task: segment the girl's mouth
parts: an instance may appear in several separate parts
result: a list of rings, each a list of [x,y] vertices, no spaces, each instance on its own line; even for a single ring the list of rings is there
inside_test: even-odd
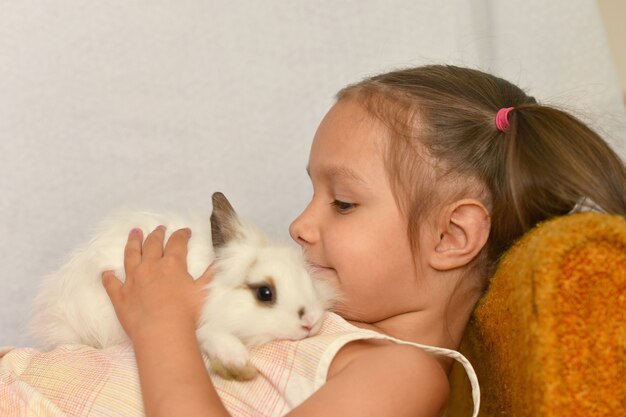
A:
[[[309,268],[310,268],[310,272],[314,275],[321,273],[327,272],[334,271],[334,269],[330,267],[311,262],[308,262]]]

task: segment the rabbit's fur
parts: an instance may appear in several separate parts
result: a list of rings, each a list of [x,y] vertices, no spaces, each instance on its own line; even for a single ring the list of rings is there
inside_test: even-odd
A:
[[[149,231],[160,225],[166,225],[168,232],[188,226],[194,231],[188,247],[188,270],[193,277],[199,277],[213,261],[215,274],[211,282],[197,332],[197,338],[201,348],[210,357],[213,370],[225,378],[245,380],[256,376],[256,369],[250,365],[247,347],[278,339],[300,339],[318,332],[323,314],[334,298],[333,290],[324,282],[311,277],[301,253],[296,249],[271,243],[254,227],[241,221],[223,194],[213,194],[213,209],[209,230],[207,222],[188,220],[176,216],[141,212],[119,214],[108,219],[89,243],[72,254],[70,258],[58,271],[46,277],[35,300],[32,329],[36,337],[47,347],[63,344],[85,344],[100,348],[115,345],[127,339],[101,282],[101,271],[113,270],[120,279],[124,279],[123,252],[129,230],[136,227]]]

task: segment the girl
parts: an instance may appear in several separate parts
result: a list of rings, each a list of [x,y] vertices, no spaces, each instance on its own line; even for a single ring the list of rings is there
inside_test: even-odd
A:
[[[445,409],[449,389],[447,374],[467,322],[501,255],[514,241],[538,222],[570,212],[586,201],[608,213],[626,215],[626,173],[623,163],[602,139],[569,113],[541,105],[507,81],[475,70],[450,66],[428,66],[378,75],[344,89],[320,125],[312,144],[307,170],[313,185],[312,201],[290,227],[291,237],[301,246],[315,273],[336,286],[343,296],[341,303],[326,317],[321,335],[299,342],[276,342],[298,346],[289,367],[296,369],[285,384],[275,387],[283,410],[267,412],[292,416],[440,416]],[[103,282],[135,350],[147,416],[187,415],[193,416],[266,415],[266,398],[248,401],[252,411],[242,412],[242,404],[220,399],[202,361],[194,333],[206,279],[194,282],[186,271],[185,258],[189,229],[176,231],[163,247],[164,227],[159,227],[144,239],[140,231],[130,233],[125,254],[126,283],[122,284],[110,271],[103,274]],[[316,382],[310,385],[304,364],[315,355]],[[298,356],[298,348],[308,353]]]

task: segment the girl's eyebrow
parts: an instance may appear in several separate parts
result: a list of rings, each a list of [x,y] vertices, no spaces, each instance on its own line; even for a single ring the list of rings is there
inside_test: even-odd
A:
[[[340,178],[341,179],[347,179],[369,188],[367,183],[357,172],[350,168],[342,166],[330,166],[322,170],[323,176],[332,179]],[[311,177],[309,166],[307,166],[306,169],[307,174]]]

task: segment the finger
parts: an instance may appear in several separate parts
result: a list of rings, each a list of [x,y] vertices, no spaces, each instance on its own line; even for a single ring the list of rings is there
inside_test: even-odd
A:
[[[120,291],[123,285],[123,284],[115,275],[113,271],[104,271],[102,274],[102,283],[110,299],[114,306],[116,305],[119,299],[120,295]]]
[[[208,285],[213,279],[215,272],[213,268],[213,264],[211,264],[203,273],[202,275],[195,280],[195,284],[197,285],[204,286]]]
[[[184,228],[176,231],[170,236],[167,242],[164,250],[164,254],[170,256],[174,256],[178,258],[186,265],[186,261],[188,249],[188,242],[192,234],[190,228]]]
[[[163,256],[163,245],[166,226],[159,226],[147,236],[145,240],[143,245],[143,249],[142,253],[144,258],[153,258],[151,259],[160,258]]]
[[[207,284],[213,280],[213,276],[215,275],[215,269],[213,268],[213,264],[210,264],[204,271],[196,280],[196,282],[206,283]]]
[[[128,272],[134,269],[141,262],[142,248],[143,237],[143,233],[141,229],[135,228],[130,231],[126,245],[124,251],[124,267],[127,276],[129,276]]]

